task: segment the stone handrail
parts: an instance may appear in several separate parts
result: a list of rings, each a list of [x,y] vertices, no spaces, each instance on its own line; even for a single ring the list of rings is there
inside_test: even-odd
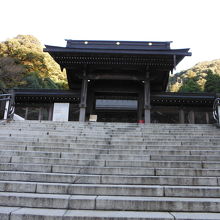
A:
[[[4,119],[13,119],[15,104],[14,100],[14,96],[13,92],[11,93],[0,94],[0,104],[4,103],[2,104],[5,105],[4,114],[3,120]]]
[[[213,116],[219,126],[220,124],[220,98],[216,98],[213,105]]]

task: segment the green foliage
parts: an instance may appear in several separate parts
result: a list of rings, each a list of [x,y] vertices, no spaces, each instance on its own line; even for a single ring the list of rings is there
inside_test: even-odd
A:
[[[55,83],[49,78],[44,78],[40,77],[37,73],[33,72],[31,73],[30,73],[22,79],[25,81],[25,84],[21,86],[18,86],[18,88],[23,87],[21,88],[25,88],[42,89],[60,89],[61,87]]]
[[[206,77],[206,82],[204,87],[204,91],[207,92],[220,92],[220,76],[216,74],[208,73]]]
[[[32,73],[30,74],[25,77],[24,78],[24,79],[26,83],[25,86],[22,87],[29,88],[34,88],[32,89],[42,88],[43,86],[43,82],[42,78],[40,78],[36,73]]]
[[[18,35],[17,37],[8,40],[4,42],[0,43],[0,59],[4,59],[6,58],[14,61],[6,65],[8,69],[12,69],[9,74],[7,69],[0,76],[0,81],[8,88],[18,87],[31,88],[55,88],[66,89],[68,86],[66,77],[66,73],[61,71],[59,66],[48,53],[43,53],[43,48],[41,44],[38,39],[30,35]]]
[[[186,82],[185,80],[185,83],[179,88],[179,92],[186,92],[184,93],[191,92],[201,92],[201,89],[197,82],[195,77],[193,78],[188,78]]]
[[[219,60],[215,60],[207,62],[202,62],[187,70],[176,74],[175,75],[170,77],[170,80],[168,86],[168,91],[175,92],[219,92],[219,83],[218,79],[220,76],[220,58]]]
[[[24,66],[19,61],[14,58],[10,57],[0,57],[0,88],[10,88],[14,86],[15,85],[22,85],[23,81],[22,78],[24,77],[26,70]]]

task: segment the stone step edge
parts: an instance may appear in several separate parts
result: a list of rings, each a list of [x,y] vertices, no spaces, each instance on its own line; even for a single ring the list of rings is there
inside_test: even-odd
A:
[[[0,192],[17,193],[30,193],[43,194],[48,193],[46,194],[60,195],[60,194],[64,195],[68,194],[75,195],[86,195],[83,193],[77,193],[71,194],[69,191],[69,187],[84,188],[88,187],[86,190],[94,188],[95,189],[104,189],[106,188],[121,189],[123,188],[127,190],[158,190],[159,194],[151,195],[151,197],[168,197],[172,198],[173,197],[170,190],[190,190],[189,193],[193,190],[203,190],[205,191],[216,190],[220,192],[220,186],[194,186],[186,185],[188,186],[156,185],[128,185],[124,184],[120,185],[116,184],[110,184],[96,183],[98,184],[90,183],[56,183],[40,182],[18,181],[8,181],[0,180]],[[54,192],[52,193],[48,191],[46,193],[43,189],[43,192],[41,187],[46,187],[45,189],[50,189],[47,187],[52,187]],[[101,194],[96,191],[97,194],[93,194],[89,193],[88,195],[107,196],[109,195]],[[9,186],[16,185],[16,190],[12,190]],[[208,195],[211,197],[206,196],[206,198],[219,198],[216,196],[212,196]],[[129,196],[134,197],[138,195],[130,195],[126,194],[125,196]],[[193,194],[189,196],[185,196],[185,198],[193,197]],[[6,186],[8,190],[1,191]],[[119,194],[115,196],[124,196]],[[114,196],[112,194],[108,196]],[[140,195],[146,197],[146,195]],[[24,189],[22,192],[22,187]],[[179,197],[184,197],[183,195]],[[194,197],[198,198],[199,196]]]
[[[174,216],[168,212],[146,212],[124,211],[110,211],[88,210],[82,210],[60,209],[54,209],[32,208],[10,207],[0,206],[0,218],[8,219],[13,220],[26,218],[30,220],[40,219],[44,219],[48,218],[53,219],[58,218],[63,220],[67,219],[67,220],[71,219],[84,220],[92,220],[90,219],[99,220],[108,220],[112,219],[117,220],[123,219],[132,220],[138,219],[149,220],[156,220],[160,219],[169,220],[174,220]],[[218,213],[217,216],[218,218]]]
[[[80,219],[87,220],[92,220],[90,219],[99,220],[108,220],[112,219],[117,220],[123,219],[132,220],[138,219],[149,220],[156,220],[160,219],[167,220],[183,220],[181,219],[190,220],[220,220],[220,213],[205,213],[199,212],[201,213],[173,212],[146,212],[124,211],[110,211],[88,210],[81,210],[59,209],[52,209],[32,208],[10,207],[0,207],[0,218],[6,218],[11,220],[15,220],[17,218],[21,219],[25,217],[30,220],[47,218],[59,218],[63,220],[75,219],[80,220]]]
[[[146,180],[151,179],[160,181],[158,183],[148,183],[144,182],[145,185],[158,185],[175,186],[175,184],[171,184],[168,180],[170,179],[181,180],[182,184],[177,185],[185,186],[189,185],[188,181],[192,181],[191,186],[220,186],[220,179],[217,177],[205,177],[183,176],[153,176],[133,175],[135,176],[127,175],[107,175],[97,174],[93,175],[89,174],[71,174],[57,173],[33,172],[11,171],[0,171],[1,181],[29,181],[31,177],[31,182],[35,182],[37,179],[32,177],[36,176],[39,180],[39,176],[45,177],[40,179],[40,181],[48,183],[79,183],[78,180],[82,178],[96,178],[95,182],[94,180],[85,182],[81,181],[80,183],[85,183],[108,184],[112,184],[121,185],[129,183],[129,185],[143,185],[142,180]],[[121,178],[128,178],[128,181],[121,183]],[[49,179],[55,177],[59,177],[59,181],[56,181]],[[134,184],[132,180],[139,178],[139,182]],[[193,184],[197,180],[205,183],[201,183]],[[161,183],[160,179],[164,179],[165,183]],[[65,177],[70,179],[61,180]],[[182,182],[187,179],[186,183]],[[113,178],[113,181],[108,179]]]
[[[220,147],[219,150],[208,149],[210,150],[204,149],[198,149],[194,150],[188,149],[183,149],[179,150],[174,148],[168,148],[162,149],[164,148],[159,148],[151,149],[153,148],[148,149],[147,147],[142,149],[129,149],[123,148],[125,149],[117,148],[87,148],[79,148],[57,147],[53,147],[29,146],[25,146],[7,145],[5,146],[0,144],[0,151],[10,151],[30,152],[61,153],[68,153],[68,152],[76,154],[96,154],[98,153],[93,153],[92,151],[96,152],[97,151],[102,153],[103,155],[102,151],[104,151],[106,155],[107,154],[114,154],[118,155],[120,151],[123,152],[131,153],[135,153],[134,155],[141,155],[144,153],[142,152],[138,154],[136,153],[138,152],[143,151],[147,153],[158,155],[160,153],[167,153],[164,155],[172,155],[170,156],[179,155],[195,155],[199,156],[203,154],[199,154],[204,152],[207,153],[213,153],[208,155],[212,155],[216,156],[216,153],[220,153]],[[91,152],[87,153],[84,151],[91,151]],[[118,151],[117,154],[113,152]],[[54,150],[55,148],[55,151],[51,151]],[[73,152],[76,151],[77,153]],[[174,154],[171,153],[176,153]]]
[[[126,159],[122,160],[116,159],[87,159],[76,159],[64,158],[57,158],[39,157],[35,157],[15,156],[5,156],[3,159],[4,162],[7,157],[8,161],[4,163],[24,163],[26,164],[25,160],[29,160],[33,159],[38,160],[44,160],[49,163],[44,163],[36,161],[37,162],[33,161],[33,164],[42,164],[49,165],[47,164],[54,165],[71,165],[71,162],[75,161],[76,162],[86,162],[90,163],[86,165],[87,166],[93,165],[91,163],[99,164],[94,166],[105,167],[111,167],[109,166],[116,167],[143,167],[148,168],[144,165],[142,164],[146,163],[157,164],[157,166],[161,163],[172,164],[185,164],[190,162],[190,164],[198,165],[199,167],[196,168],[203,168],[205,164],[216,164],[220,165],[220,164],[219,160],[207,160],[203,159],[199,160],[170,160],[150,160],[150,155],[148,160],[138,160]],[[52,163],[53,159],[55,161],[57,160],[60,161],[69,161],[69,163],[63,163],[58,164]],[[122,163],[122,164],[116,166],[108,165],[112,163]],[[136,163],[139,165],[123,165],[124,162],[126,164],[132,163]],[[197,167],[185,167],[188,168],[195,168]],[[158,168],[156,167],[148,167],[149,168]],[[174,168],[180,168],[178,167],[171,167]],[[19,161],[23,159],[25,161]],[[81,165],[79,166],[83,166],[85,164]]]
[[[10,162],[12,163],[0,163],[0,166],[14,166],[16,170],[7,169],[9,170],[5,169],[0,171],[7,172],[7,171],[12,172],[27,172],[41,173],[41,171],[31,171],[31,168],[29,171],[27,170],[18,170],[18,166],[25,167],[35,166],[42,167],[48,167],[49,172],[43,172],[45,173],[49,173],[60,174],[58,173],[65,174],[80,174],[80,169],[86,169],[84,170],[91,169],[104,169],[102,170],[111,169],[120,170],[133,169],[137,169],[137,167],[115,167],[111,166],[107,167],[97,166],[84,166],[70,165],[72,166],[66,165],[47,164],[25,163],[26,164],[20,163],[16,163]],[[153,176],[165,176],[163,175],[157,175],[158,172],[163,171],[168,171],[166,170],[173,171],[177,171],[196,172],[212,172],[219,171],[220,173],[219,169],[211,168],[177,168],[169,167],[171,168],[157,167],[153,168],[145,167],[141,167],[139,169],[144,170],[142,171],[152,170],[155,175]],[[63,168],[70,167],[73,169],[79,169],[79,172],[75,172],[71,173],[69,171],[65,173],[60,171],[54,171],[55,168],[59,168],[59,167]],[[197,175],[193,177],[213,177],[211,176],[200,176]],[[115,175],[128,175],[126,174],[112,174]],[[95,175],[103,175],[105,174],[93,174]],[[149,174],[144,174],[144,176],[149,176]],[[191,175],[185,175],[187,178],[187,176],[191,177]],[[176,176],[184,176],[180,175],[173,175]],[[92,175],[92,173],[88,173],[88,174]],[[105,175],[110,175],[111,174],[107,174]],[[85,174],[87,174],[86,173],[82,173]],[[134,176],[136,176],[135,173]],[[217,176],[212,176],[215,177]]]
[[[4,193],[0,193],[0,206],[20,206],[21,203],[23,207],[38,208],[59,208],[63,209],[70,208],[78,210],[79,209],[101,210],[132,211],[155,211],[192,212],[220,212],[220,198],[191,198],[155,197],[147,197],[125,196],[104,196],[72,195],[62,195],[44,194],[22,193],[8,193]]]
[[[142,159],[137,158],[143,157],[141,158],[146,158],[147,161],[159,161],[157,160],[169,161],[162,158],[170,158],[169,162],[170,161],[181,161],[179,158],[189,158],[187,159],[182,159],[182,161],[218,161],[220,160],[220,155],[212,154],[207,155],[195,154],[191,154],[192,149],[185,152],[188,152],[184,155],[185,154],[178,155],[180,154],[168,154],[164,155],[152,153],[148,153],[146,148],[146,154],[133,154],[119,153],[115,154],[110,152],[106,153],[84,153],[64,152],[42,151],[34,151],[23,149],[25,150],[14,150],[0,149],[0,154],[8,157],[19,156],[25,157],[25,153],[26,154],[34,154],[30,156],[32,157],[54,159],[71,159],[71,156],[78,156],[78,159],[100,159],[96,157],[108,157],[109,155],[109,158],[114,157],[126,157],[126,156],[131,158],[133,157],[141,161],[146,161]],[[84,156],[90,156],[95,158],[80,158]],[[24,154],[24,155],[15,155],[17,154]],[[109,152],[113,149],[108,149]],[[70,157],[67,156],[70,155]],[[105,149],[100,149],[103,150]],[[46,156],[41,156],[44,155]],[[197,158],[199,159],[194,159]],[[103,159],[106,160],[108,159]]]

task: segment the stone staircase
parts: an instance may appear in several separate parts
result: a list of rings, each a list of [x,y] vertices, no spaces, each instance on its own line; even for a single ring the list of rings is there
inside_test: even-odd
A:
[[[130,124],[120,123],[98,123],[21,121],[23,122],[0,122],[0,220],[57,220],[118,219],[177,220],[220,220],[220,130],[211,125]]]

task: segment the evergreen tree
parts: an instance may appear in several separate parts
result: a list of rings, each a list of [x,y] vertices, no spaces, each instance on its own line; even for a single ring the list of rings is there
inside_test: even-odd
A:
[[[5,71],[2,77],[0,75],[0,79],[2,86],[3,84],[8,88],[19,87],[23,86],[24,87],[32,88],[31,85],[35,88],[38,88],[37,86],[41,86],[39,88],[48,88],[47,86],[55,88],[68,88],[67,84],[66,73],[61,71],[59,66],[48,53],[43,53],[43,47],[36,37],[29,35],[18,35],[17,37],[8,40],[4,42],[0,43],[0,58],[5,58],[14,59],[16,62],[7,65],[12,69],[18,68],[23,66],[23,71],[14,71],[14,74],[9,74],[6,78]],[[37,83],[37,77],[42,79],[42,84]],[[47,78],[51,79],[50,84]],[[57,85],[57,84],[62,85],[62,87]],[[27,84],[30,83],[30,85]]]
[[[25,82],[21,79],[25,76],[26,70],[24,66],[17,60],[15,58],[9,57],[0,57],[0,88],[10,88],[16,85],[20,86],[21,85]]]
[[[180,86],[179,92],[187,92],[185,93],[190,92],[201,92],[201,88],[196,81],[195,78],[189,78],[186,82],[185,81],[181,87]]]
[[[204,87],[204,91],[207,92],[220,92],[220,76],[216,74],[214,74],[209,72],[206,77],[206,82]]]
[[[197,64],[188,70],[177,73],[171,77],[169,82],[168,91],[175,92],[181,91],[185,89],[185,87],[189,87],[188,85],[188,83],[192,85],[190,87],[194,87],[193,84],[195,84],[195,88],[194,89],[190,89],[192,91],[197,91],[197,86],[194,82],[188,81],[191,78],[198,84],[200,88],[199,90],[203,92],[203,91],[207,91],[218,92],[219,90],[219,85],[216,85],[218,81],[218,76],[220,76],[220,59],[215,60],[203,62]],[[190,88],[186,88],[188,92]],[[206,85],[207,80],[209,81]],[[216,75],[212,77],[213,74]],[[208,84],[208,89],[207,87]]]

